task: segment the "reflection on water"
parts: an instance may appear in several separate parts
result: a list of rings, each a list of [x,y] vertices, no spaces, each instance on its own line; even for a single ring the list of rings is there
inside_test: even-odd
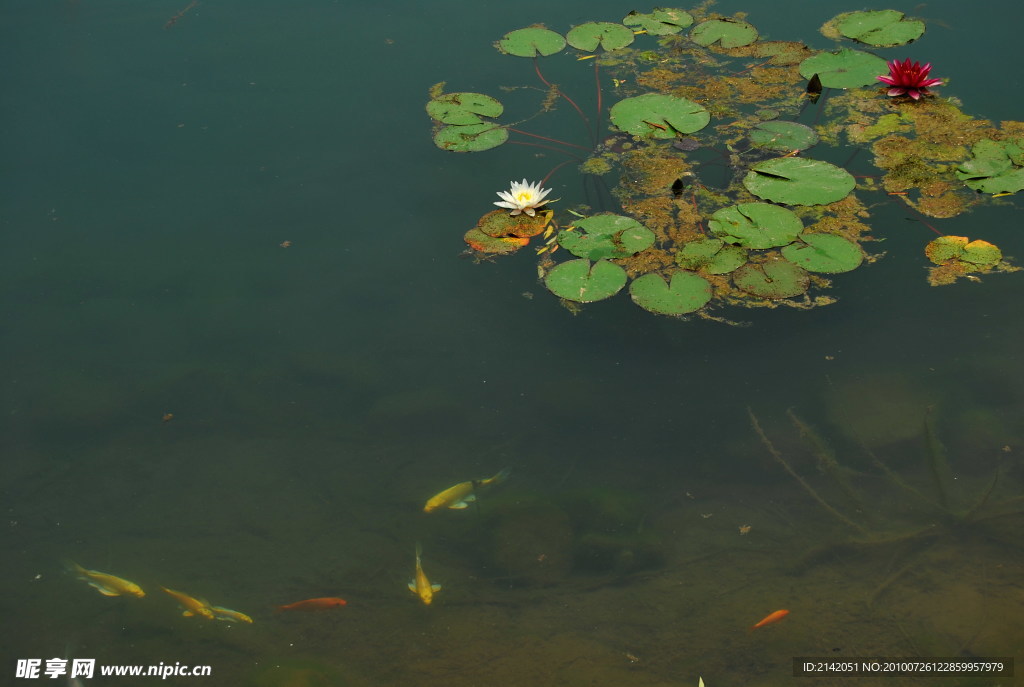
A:
[[[429,43],[437,14],[397,6],[358,11],[338,6],[284,11],[273,3],[200,3],[162,29],[188,2],[159,6],[70,2],[4,8],[6,63],[22,65],[10,75],[4,181],[4,446],[6,671],[20,658],[92,657],[106,664],[210,664],[217,685],[602,684],[787,684],[793,655],[1019,655],[1021,579],[1022,403],[1020,279],[1016,274],[936,290],[924,284],[921,229],[894,206],[874,212],[887,257],[834,289],[840,303],[812,312],[757,312],[745,328],[653,318],[627,303],[610,302],[573,316],[537,293],[528,260],[478,265],[457,258],[460,215],[451,209],[551,164],[531,157],[450,161],[425,142],[425,91],[438,73],[464,73],[466,42]],[[945,231],[966,235],[979,222],[1009,255],[1019,254],[1014,200],[950,221]],[[422,513],[427,498],[463,480],[489,477],[509,465],[513,473],[465,509]],[[950,90],[993,118],[1022,118],[1019,95],[977,103],[972,67],[943,63]],[[63,571],[62,558],[136,582],[148,592],[144,598],[105,597]],[[773,458],[749,423],[748,407],[789,466],[837,510],[871,534],[920,534],[867,544],[862,533],[828,514]],[[161,585],[252,616],[253,625],[185,617]],[[935,27],[919,44],[943,54],[973,20],[950,2],[919,10],[960,29]],[[607,2],[582,8],[522,8],[559,26],[624,11]],[[419,541],[426,574],[443,589],[428,608],[407,589]],[[931,407],[932,441],[944,445],[947,510],[935,492],[925,420]],[[274,613],[276,606],[316,597],[344,597],[347,606],[304,613]],[[481,55],[467,81],[501,80],[498,56]],[[470,19],[479,34],[501,36],[508,19],[479,13]],[[819,448],[828,446],[853,490],[846,495]],[[753,632],[750,626],[779,608],[790,615]],[[871,454],[925,499],[885,477]],[[802,438],[787,409],[821,441]],[[750,17],[777,34],[776,17]],[[198,684],[203,678],[171,678],[165,684]]]

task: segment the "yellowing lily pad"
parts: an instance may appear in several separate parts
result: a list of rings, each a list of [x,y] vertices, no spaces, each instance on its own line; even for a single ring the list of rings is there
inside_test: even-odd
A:
[[[501,115],[503,111],[503,105],[494,98],[483,94],[467,92],[444,94],[428,102],[426,108],[428,115],[435,120],[447,124],[462,125],[479,124],[484,122],[483,117],[495,118]]]
[[[767,203],[744,203],[717,210],[708,222],[711,233],[729,243],[751,249],[765,249],[790,244],[803,230],[803,224],[799,217],[791,210]]]
[[[479,228],[475,227],[464,234],[464,241],[473,249],[479,252],[494,254],[504,254],[513,253],[528,244],[529,238],[507,237],[495,237],[485,234]]]
[[[492,237],[505,237],[512,236],[522,238],[530,238],[543,232],[549,222],[551,215],[550,211],[541,211],[532,217],[524,213],[516,216],[511,216],[508,210],[498,209],[487,213],[479,219],[476,228]]]
[[[746,263],[748,259],[747,251],[740,247],[731,245],[719,238],[707,238],[686,243],[676,256],[676,261],[679,266],[691,270],[703,270],[709,274],[726,274]]]
[[[834,52],[823,52],[805,59],[799,66],[799,72],[803,78],[810,79],[817,73],[823,87],[846,89],[878,84],[876,76],[889,73],[886,60],[867,52],[845,49]]]
[[[842,200],[852,191],[856,184],[854,177],[844,170],[827,162],[797,157],[782,157],[753,164],[743,182],[747,189],[756,196],[770,201],[792,205],[822,205]]]
[[[1002,254],[999,248],[993,244],[982,240],[969,241],[968,237],[956,236],[942,236],[931,241],[925,248],[925,253],[929,260],[937,265],[944,265],[958,260],[980,266],[990,266],[998,264],[1002,258]]]
[[[596,51],[599,46],[606,51],[621,49],[633,43],[634,39],[633,31],[621,24],[606,22],[590,22],[575,27],[569,31],[565,38],[572,47],[590,52]]]
[[[637,305],[655,313],[671,315],[679,315],[693,312],[700,309],[709,302],[712,296],[712,289],[709,282],[695,273],[686,271],[678,271],[672,274],[667,284],[662,275],[655,273],[648,273],[632,281],[630,285],[630,296]]]
[[[436,146],[444,150],[455,152],[477,152],[490,149],[502,144],[508,139],[508,133],[506,129],[495,124],[483,122],[479,124],[446,126],[437,131],[434,136],[434,142]]]
[[[593,302],[605,299],[619,292],[628,280],[624,268],[603,259],[593,264],[585,258],[561,263],[550,270],[545,277],[545,286],[554,294],[567,300],[583,303]]]
[[[607,213],[602,213],[576,221],[574,230],[562,230],[558,236],[558,243],[576,256],[596,260],[607,258],[625,258],[647,249],[654,243],[655,237],[653,232],[633,218]]]
[[[668,139],[675,138],[679,135],[693,133],[707,126],[710,120],[710,115],[704,107],[685,98],[653,93],[624,99],[613,106],[610,111],[610,119],[615,126],[633,135],[658,139]]]
[[[904,13],[894,10],[880,10],[878,11],[860,11],[841,14],[834,18],[832,22],[841,35],[859,42],[878,47],[891,47],[907,44],[921,37],[925,31],[925,23],[919,20],[904,19]]]
[[[733,272],[733,280],[737,287],[756,296],[768,299],[780,299],[797,296],[806,292],[810,282],[808,273],[800,267],[786,260],[773,260],[762,263],[749,263]]]
[[[709,46],[717,42],[722,48],[733,48],[749,45],[757,40],[758,33],[755,27],[744,21],[734,19],[724,18],[706,20],[693,28],[689,35],[690,39],[702,46]]]
[[[656,8],[652,12],[645,14],[632,11],[623,19],[622,24],[643,30],[652,35],[667,35],[674,34],[691,25],[694,20],[691,14],[681,9],[670,9]]]
[[[566,41],[562,35],[543,27],[529,27],[507,33],[502,39],[495,43],[495,47],[502,53],[522,57],[549,56],[565,49]]]
[[[811,272],[822,273],[841,273],[851,271],[861,265],[864,256],[859,246],[845,238],[834,234],[819,233],[815,234],[805,234],[800,237],[800,241],[782,249],[782,255],[791,262]]]

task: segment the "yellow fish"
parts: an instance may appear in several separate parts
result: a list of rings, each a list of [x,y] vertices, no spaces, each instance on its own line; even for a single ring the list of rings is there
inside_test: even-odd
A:
[[[252,618],[246,614],[223,607],[217,606],[210,606],[209,609],[216,620],[231,622],[242,622],[252,624],[253,622]]]
[[[505,468],[491,478],[467,481],[455,485],[437,494],[428,500],[423,510],[427,514],[439,508],[460,509],[467,509],[468,503],[476,500],[475,490],[480,487],[496,484],[506,479],[511,472],[511,468]]]
[[[417,543],[416,548],[415,571],[415,576],[413,580],[408,583],[408,588],[416,594],[426,606],[431,604],[435,593],[441,590],[441,585],[435,584],[431,584],[423,571],[421,564],[421,556],[422,550],[421,545]]]
[[[187,617],[196,616],[201,616],[210,619],[214,619],[215,615],[208,602],[190,596],[181,592],[169,589],[165,587],[160,587],[164,592],[175,598],[184,610],[182,615]]]
[[[84,581],[105,596],[111,596],[130,595],[138,597],[144,597],[145,593],[140,586],[130,581],[109,574],[87,569],[72,561],[65,561],[66,567],[80,579]]]

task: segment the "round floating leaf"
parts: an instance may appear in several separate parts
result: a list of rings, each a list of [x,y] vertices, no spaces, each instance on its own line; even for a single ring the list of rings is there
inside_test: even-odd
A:
[[[919,38],[925,31],[924,21],[904,19],[903,13],[895,10],[881,10],[879,11],[859,11],[839,15],[833,20],[839,32],[844,36],[865,44],[880,47],[890,47],[907,44]]]
[[[768,299],[779,299],[797,296],[805,292],[810,282],[808,273],[800,267],[784,259],[761,263],[749,263],[733,272],[733,279],[737,287],[751,294]]]
[[[1012,139],[1001,141],[983,139],[972,145],[972,158],[959,166],[956,174],[967,186],[979,192],[992,193],[1014,193],[1024,189],[1024,168],[1013,165],[1024,162],[1024,139]]]
[[[878,83],[876,77],[888,73],[888,68],[884,59],[865,52],[846,49],[841,49],[834,53],[823,52],[808,58],[799,64],[799,73],[807,80],[817,74],[823,87],[845,89],[866,86]]]
[[[848,195],[856,185],[854,177],[844,170],[827,162],[796,157],[784,157],[765,161],[752,165],[743,182],[746,188],[756,196],[773,202],[794,205],[820,205],[839,201]]]
[[[647,249],[654,243],[655,237],[654,233],[633,218],[607,213],[602,213],[575,222],[576,230],[559,232],[558,243],[576,256],[595,260],[606,258],[625,258]]]
[[[749,137],[754,146],[770,150],[783,151],[805,150],[816,144],[819,140],[816,132],[808,126],[794,122],[784,121],[765,121],[755,126],[750,132]]]
[[[476,228],[492,237],[504,237],[513,236],[521,238],[527,238],[535,236],[543,232],[547,225],[550,218],[550,212],[541,211],[532,217],[524,213],[513,217],[508,210],[498,209],[487,213],[479,219]]]
[[[982,240],[969,241],[967,237],[957,236],[942,236],[930,242],[925,249],[926,256],[935,264],[942,265],[958,260],[978,266],[994,266],[1002,259],[1002,254],[999,248],[993,244]]]
[[[791,210],[766,203],[745,203],[717,210],[709,221],[710,232],[729,243],[751,249],[765,249],[790,244],[803,230],[803,224],[799,217]]]
[[[464,240],[470,247],[479,252],[497,254],[513,253],[529,243],[529,239],[514,237],[493,237],[483,233],[479,228],[473,227],[464,236]]]
[[[680,134],[689,134],[704,128],[710,122],[710,114],[700,105],[684,98],[661,94],[646,94],[621,100],[610,109],[610,119],[615,126],[633,135],[661,139],[671,139]]]
[[[500,52],[511,55],[523,57],[548,56],[563,50],[566,44],[565,38],[558,33],[542,27],[522,28],[508,33],[494,45]]]
[[[752,25],[744,21],[725,18],[726,19],[710,19],[699,24],[692,29],[689,35],[690,39],[702,46],[709,46],[719,41],[721,48],[731,48],[745,46],[750,44],[757,40],[758,32]]]
[[[649,273],[635,279],[630,285],[630,297],[639,306],[654,313],[673,315],[679,315],[696,311],[708,303],[712,296],[712,289],[709,282],[695,273],[686,271],[677,271],[671,277],[668,283],[657,273]]]
[[[802,242],[783,247],[782,252],[783,257],[811,272],[822,273],[841,273],[850,271],[860,266],[863,260],[863,253],[858,245],[841,236],[831,234],[819,233],[817,234],[805,234],[800,237]]]
[[[651,13],[642,14],[632,10],[621,22],[628,27],[637,27],[652,35],[667,35],[674,34],[691,25],[694,21],[692,15],[682,9],[670,9],[656,8]]]
[[[704,269],[708,274],[725,274],[732,271],[747,262],[748,257],[745,249],[725,243],[721,238],[708,238],[689,242],[677,253],[676,261],[679,266],[692,270]]]
[[[545,277],[545,285],[554,294],[564,299],[576,302],[587,303],[602,300],[616,294],[625,285],[627,278],[625,270],[616,264],[602,260],[592,264],[586,259],[578,259],[562,263],[551,269]]]
[[[461,125],[481,124],[485,121],[480,117],[499,117],[503,111],[503,105],[494,98],[483,94],[463,92],[445,94],[428,102],[426,108],[428,115],[435,120],[446,124]]]
[[[509,136],[506,129],[500,126],[485,122],[485,123],[461,126],[457,125],[446,126],[437,131],[434,136],[434,142],[440,149],[456,152],[477,152],[493,148],[505,142]]]
[[[578,49],[593,52],[600,46],[606,51],[621,49],[631,44],[634,40],[633,31],[621,24],[606,22],[591,22],[574,27],[568,33],[565,38],[569,44]]]

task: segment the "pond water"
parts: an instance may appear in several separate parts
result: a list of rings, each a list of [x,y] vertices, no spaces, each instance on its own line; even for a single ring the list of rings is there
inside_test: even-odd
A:
[[[1024,654],[1024,559],[1020,534],[1024,488],[1024,277],[1021,272],[929,287],[923,246],[935,236],[895,199],[871,207],[881,260],[833,280],[834,305],[812,309],[723,309],[714,313],[745,325],[654,316],[620,296],[570,312],[539,283],[531,251],[480,263],[463,255],[462,236],[514,178],[542,179],[561,158],[541,149],[508,146],[467,156],[437,150],[423,108],[432,84],[504,97],[503,86],[536,85],[529,61],[501,55],[490,46],[507,31],[539,21],[560,32],[588,20],[617,21],[634,8],[607,1],[486,5],[459,0],[354,4],[345,2],[16,0],[0,7],[4,126],[0,137],[3,307],[3,601],[4,670],[14,673],[18,659],[95,658],[98,665],[210,665],[212,677],[169,677],[168,685],[675,685],[791,685],[793,656],[1017,656]],[[984,13],[948,0],[888,5],[928,22],[923,39],[879,54],[929,61],[967,113],[997,121],[1024,119],[1017,6]],[[832,49],[817,27],[849,6],[831,2],[729,2],[712,8],[726,14],[744,10],[763,35]],[[1018,195],[933,224],[943,233],[991,240],[1012,259],[1024,255]],[[462,481],[489,477],[508,466],[512,474],[464,510],[422,513],[427,498]],[[65,559],[137,582],[146,597],[104,597],[65,571]],[[252,625],[184,617],[161,585],[247,613]],[[580,81],[581,105],[593,109],[592,73],[567,54],[547,59],[559,84]],[[586,188],[570,165],[548,181],[561,209],[587,202]],[[420,542],[424,572],[443,587],[428,608],[407,589]],[[317,597],[343,597],[348,605],[310,612],[274,611],[280,605]],[[548,131],[580,133],[564,104]],[[1008,678],[957,678],[919,684],[1009,684]],[[788,617],[751,632],[752,624],[782,608]]]

